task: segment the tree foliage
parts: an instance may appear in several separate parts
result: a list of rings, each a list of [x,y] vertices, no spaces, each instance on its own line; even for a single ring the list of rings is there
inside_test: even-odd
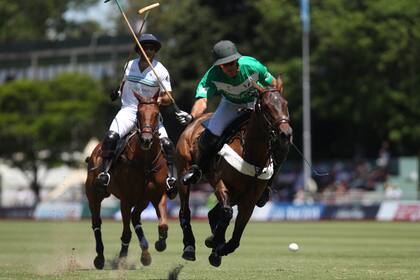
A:
[[[5,42],[9,43],[14,42],[32,40],[48,39],[50,34],[61,34],[65,35],[66,31],[71,36],[76,28],[80,30],[86,29],[85,23],[81,23],[69,22],[65,20],[64,13],[70,8],[77,8],[81,9],[98,1],[95,0],[33,0],[29,1],[23,0],[6,0],[0,2],[0,42]],[[90,23],[92,31],[99,28],[95,23]]]
[[[76,151],[81,151],[89,139],[103,129],[102,120],[105,101],[99,84],[91,79],[77,74],[64,74],[51,81],[38,81],[20,80],[8,83],[0,86],[0,136],[1,140],[0,151],[1,157],[13,166],[31,174],[32,182],[31,186],[38,196],[40,187],[37,178],[37,171],[41,165],[49,167],[64,163],[71,164],[75,163],[75,159],[70,156],[64,157]]]

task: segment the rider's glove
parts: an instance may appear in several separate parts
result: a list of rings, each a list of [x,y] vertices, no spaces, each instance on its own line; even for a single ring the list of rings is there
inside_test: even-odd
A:
[[[115,101],[121,94],[120,87],[118,87],[118,88],[114,90],[110,93],[110,97],[111,101]]]
[[[193,118],[192,115],[191,115],[184,111],[180,110],[179,110],[175,112],[176,118],[180,124],[185,125],[187,125],[192,122]]]

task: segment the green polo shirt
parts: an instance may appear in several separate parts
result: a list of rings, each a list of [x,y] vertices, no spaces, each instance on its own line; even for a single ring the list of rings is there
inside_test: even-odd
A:
[[[247,103],[253,101],[255,98],[255,90],[252,85],[252,80],[261,86],[266,86],[272,83],[274,78],[268,71],[266,67],[253,57],[243,56],[238,59],[239,71],[234,78],[227,76],[218,65],[213,65],[205,74],[201,80],[197,88],[195,98],[210,98],[218,93],[231,102],[238,104]]]

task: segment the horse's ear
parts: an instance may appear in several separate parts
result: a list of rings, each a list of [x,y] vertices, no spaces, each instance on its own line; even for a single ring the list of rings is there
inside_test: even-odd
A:
[[[134,90],[132,90],[133,94],[139,102],[140,103],[143,99],[143,98],[139,93]]]
[[[251,80],[251,82],[254,88],[258,90],[260,94],[261,93],[265,90],[265,89],[257,84],[254,80]]]
[[[277,78],[277,90],[282,94],[283,94],[284,86],[283,79],[282,81],[280,74]]]

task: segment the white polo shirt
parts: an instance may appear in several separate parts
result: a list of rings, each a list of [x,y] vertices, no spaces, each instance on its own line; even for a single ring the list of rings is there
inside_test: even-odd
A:
[[[121,99],[123,107],[128,106],[137,108],[138,102],[133,93],[133,90],[142,96],[147,97],[152,97],[160,88],[160,94],[164,94],[164,88],[160,87],[159,83],[155,75],[150,67],[146,68],[143,72],[140,71],[139,66],[139,58],[129,61],[129,63],[124,74],[124,86],[123,86]],[[158,61],[154,59],[151,63],[160,80],[167,91],[172,91],[171,86],[169,73],[167,69]]]

